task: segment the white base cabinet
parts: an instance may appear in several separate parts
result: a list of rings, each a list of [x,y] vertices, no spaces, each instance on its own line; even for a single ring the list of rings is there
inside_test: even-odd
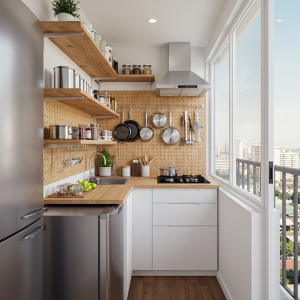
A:
[[[217,226],[185,226],[153,226],[153,270],[217,270]]]
[[[217,189],[141,189],[137,190],[133,190],[132,211],[132,251],[133,255],[132,260],[133,271],[213,271],[217,270],[218,243],[218,231],[217,227],[218,223],[217,217],[218,213]]]
[[[144,189],[146,190],[133,190],[132,221],[133,231],[133,243],[132,247],[133,255],[133,270],[152,270],[152,232],[153,228],[152,221],[152,190]]]

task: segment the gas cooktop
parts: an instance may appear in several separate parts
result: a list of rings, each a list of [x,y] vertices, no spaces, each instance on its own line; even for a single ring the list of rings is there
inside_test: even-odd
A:
[[[180,176],[171,176],[173,177],[165,176],[158,176],[157,178],[157,182],[160,183],[174,183],[178,184],[185,183],[191,184],[198,183],[196,184],[203,183],[210,183],[207,179],[200,175],[184,175]]]

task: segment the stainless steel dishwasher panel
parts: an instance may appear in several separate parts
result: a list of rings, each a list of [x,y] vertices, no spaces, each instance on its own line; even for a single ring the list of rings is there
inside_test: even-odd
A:
[[[100,290],[100,300],[120,300],[124,299],[124,249],[124,244],[125,240],[124,233],[125,224],[124,209],[124,205],[120,205],[108,208],[107,208],[102,211],[99,217],[100,223],[100,280],[99,284]]]
[[[60,207],[53,209],[50,208],[44,219],[45,224],[48,229],[44,237],[44,300],[80,300],[85,299],[94,300],[98,300],[98,241],[99,220],[98,222],[99,209],[89,209],[86,213],[84,208],[64,208]]]

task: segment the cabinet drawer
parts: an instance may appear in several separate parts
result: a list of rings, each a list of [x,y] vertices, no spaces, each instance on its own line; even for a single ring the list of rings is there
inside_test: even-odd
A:
[[[217,270],[217,226],[153,226],[153,270]]]
[[[153,202],[156,203],[163,203],[174,202],[172,203],[181,202],[190,202],[213,203],[217,203],[217,189],[153,189]]]
[[[217,204],[190,203],[153,203],[153,225],[217,225]]]

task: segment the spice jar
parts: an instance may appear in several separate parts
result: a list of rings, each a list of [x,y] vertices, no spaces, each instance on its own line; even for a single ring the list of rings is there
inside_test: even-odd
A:
[[[112,96],[108,95],[107,107],[110,108],[111,108],[111,97]]]
[[[85,128],[85,139],[87,140],[91,140],[92,139],[91,136],[91,129],[90,124],[87,124]]]
[[[91,130],[91,139],[94,140],[98,140],[99,132],[99,124],[90,124]]]
[[[125,177],[130,177],[130,168],[131,170],[130,166],[126,166],[122,167],[122,176]]]
[[[143,74],[149,75],[152,74],[151,65],[147,64],[148,65],[143,65]]]
[[[111,107],[110,107],[114,112],[115,110],[115,99],[113,96],[111,99]]]
[[[133,65],[132,74],[136,74],[137,75],[141,74],[141,65]]]
[[[130,75],[131,73],[131,65],[127,64],[123,65],[122,66],[122,74],[126,75]]]
[[[103,104],[107,106],[108,104],[108,93],[107,92],[103,92],[102,95],[104,99],[103,102],[104,100]]]
[[[118,60],[115,60],[114,58],[113,63],[113,67],[116,73],[118,74]]]

